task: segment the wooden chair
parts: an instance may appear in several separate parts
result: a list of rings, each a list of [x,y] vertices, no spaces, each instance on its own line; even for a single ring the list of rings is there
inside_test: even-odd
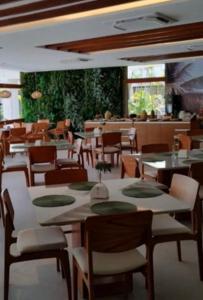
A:
[[[100,155],[102,156],[102,160],[105,160],[105,155],[107,154],[111,156],[111,163],[113,167],[114,165],[114,156],[116,153],[117,157],[117,166],[119,162],[119,157],[122,151],[121,148],[121,132],[103,132],[101,138],[101,143],[102,143],[101,147],[95,148],[94,150],[94,154],[95,152],[96,156]]]
[[[26,134],[26,138],[27,142],[35,142],[37,140],[49,140],[48,135],[47,136],[48,131],[49,123],[45,122],[37,122],[32,124],[31,132],[29,132]]]
[[[68,292],[68,299],[72,299],[71,293],[70,270],[68,253],[65,249],[67,245],[66,239],[64,234],[60,227],[57,226],[32,229],[25,229],[18,232],[17,237],[13,237],[14,225],[14,211],[12,203],[7,189],[2,192],[2,197],[5,207],[5,249],[4,256],[5,254],[4,271],[4,300],[8,300],[9,290],[9,280],[10,268],[11,264],[19,262],[39,259],[43,259],[54,258],[58,259],[61,263],[66,281]],[[12,255],[10,246],[16,242],[16,247],[18,251],[18,254]]]
[[[56,146],[37,146],[35,147],[29,147],[28,150],[29,164],[29,168],[30,184],[32,187],[35,183],[34,179],[34,175],[38,173],[45,173],[49,171],[57,169],[56,162],[57,153]]]
[[[195,162],[197,163],[192,163],[189,170],[189,176],[190,176],[194,179],[199,182],[200,186],[199,194],[200,200],[202,200],[203,202],[203,162]]]
[[[49,119],[39,119],[38,118],[37,123],[45,123],[49,124],[50,123]]]
[[[25,142],[26,132],[26,128],[25,127],[21,127],[17,128],[11,128],[9,134],[9,135],[5,142],[9,145],[5,147],[9,147],[7,148],[10,149],[10,145],[13,144],[19,143],[23,143]]]
[[[29,186],[29,176],[27,164],[26,162],[12,163],[6,164],[4,161],[4,155],[2,147],[0,145],[0,171],[1,173],[12,172],[24,172],[26,181],[26,185]]]
[[[121,147],[122,151],[125,150],[129,150],[131,153],[132,155],[133,151],[136,151],[137,153],[138,149],[137,138],[136,128],[132,127],[133,128],[128,129],[127,133],[128,141],[122,141],[121,143]],[[122,129],[121,130],[122,132]]]
[[[84,164],[82,152],[82,139],[78,139],[74,142],[73,147],[74,145],[74,149],[70,151],[69,149],[68,152],[68,158],[65,158],[57,159],[56,164],[57,162],[57,168],[61,169],[68,168],[83,168],[84,166]],[[76,159],[74,158],[73,157],[74,153],[76,155]],[[72,137],[72,132],[71,135]],[[70,142],[69,139],[68,141]],[[70,133],[69,134],[70,136]]]
[[[84,247],[77,248],[73,249],[73,299],[77,300],[78,287],[77,286],[78,273],[80,274],[88,290],[88,299],[91,300],[95,299],[95,294],[93,282],[96,277],[106,277],[111,276],[115,277],[125,273],[130,282],[129,276],[134,272],[142,272],[146,277],[148,289],[148,299],[154,299],[153,266],[153,260],[151,254],[151,233],[152,211],[143,211],[125,214],[90,217],[86,219],[85,224],[84,235],[85,243]],[[141,245],[146,245],[147,258],[143,256],[135,249]]]
[[[48,133],[52,135],[57,139],[59,139],[61,135],[62,137],[63,135],[64,140],[65,138],[66,132],[67,126],[66,128],[67,121],[65,120],[61,121],[58,121],[56,125],[56,128],[51,129],[47,132],[50,132]]]
[[[65,169],[53,170],[46,173],[45,174],[45,184],[47,185],[62,184],[75,182],[79,182],[88,181],[87,171],[88,170],[80,168],[82,169]]]
[[[177,134],[176,136],[175,134],[175,139],[176,137],[179,141],[179,149],[191,150],[192,146],[192,142],[191,137],[185,134]]]
[[[141,150],[141,152],[144,154],[151,153],[155,153],[168,152],[169,150],[169,145],[167,144],[145,144],[147,145],[142,145]],[[149,167],[145,167],[142,163],[142,177],[145,178],[150,178],[156,180],[157,180],[157,172],[153,170]]]
[[[139,166],[138,162],[135,157],[133,157],[130,155],[122,155],[121,158],[121,178],[124,178],[126,174],[129,177],[136,178],[140,178],[141,174],[140,173]],[[148,184],[149,184],[154,187],[158,188],[164,191],[164,192],[168,192],[168,186],[158,182],[149,181]]]
[[[193,240],[197,242],[198,260],[199,266],[200,280],[203,280],[203,264],[202,241],[202,234],[201,221],[202,223],[201,203],[198,195],[199,189],[199,183],[192,178],[187,176],[178,174],[174,174],[173,177],[170,190],[170,195],[173,196],[181,201],[184,201],[190,204],[191,212],[191,217],[192,229],[186,226],[179,222],[174,218],[166,214],[153,216],[152,231],[152,240],[153,248],[156,244],[163,243],[173,241],[177,242],[178,252],[178,257],[181,262],[181,249],[180,244],[181,240]]]
[[[133,157],[129,155],[122,155],[121,158],[121,178],[124,178],[126,174],[129,177],[133,177],[140,178],[140,173],[138,161]]]

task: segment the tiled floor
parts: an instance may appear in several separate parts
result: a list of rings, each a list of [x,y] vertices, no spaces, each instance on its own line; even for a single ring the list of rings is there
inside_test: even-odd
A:
[[[182,246],[184,262],[179,263],[177,257],[175,243],[159,245],[155,248],[154,257],[155,287],[156,295],[156,300],[203,300],[203,283],[199,279],[195,244],[192,242],[184,242]],[[10,285],[10,291],[9,300],[53,300],[58,299],[63,300],[68,299],[66,289],[65,283],[60,274],[56,272],[56,267],[55,260],[43,260],[14,264],[11,266]],[[35,217],[25,184],[23,173],[8,173],[3,175],[3,186],[8,188],[12,198],[15,210],[15,218],[16,230],[29,227],[38,226]],[[147,299],[144,283],[144,279],[140,274],[134,277],[134,292],[129,296],[129,300],[135,299],[140,300]],[[3,237],[3,229],[1,224],[0,226],[0,300],[3,300]],[[120,177],[119,168],[114,168],[111,173],[106,173],[104,178],[111,177]],[[97,175],[95,171],[89,168],[89,179],[93,180]],[[21,159],[21,155],[17,155],[15,159]],[[110,299],[123,299],[117,296]]]

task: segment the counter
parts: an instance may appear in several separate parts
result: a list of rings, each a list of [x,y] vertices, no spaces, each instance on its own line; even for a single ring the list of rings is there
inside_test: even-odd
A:
[[[176,121],[141,121],[137,122],[127,121],[107,121],[102,126],[102,122],[96,121],[85,121],[85,128],[93,128],[100,127],[104,131],[118,130],[126,128],[135,127],[137,131],[138,149],[140,150],[142,145],[146,144],[159,143],[168,143],[171,149],[173,142],[173,138],[175,131],[179,129],[190,130],[190,122]]]

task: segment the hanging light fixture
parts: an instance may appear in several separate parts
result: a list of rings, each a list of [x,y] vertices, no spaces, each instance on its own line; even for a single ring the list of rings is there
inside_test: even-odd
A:
[[[34,100],[41,98],[42,97],[42,93],[40,91],[36,90],[31,94],[32,99],[36,99]]]
[[[1,90],[0,93],[0,98],[7,98],[11,97],[12,93],[8,90]]]
[[[42,93],[38,90],[37,89],[33,92],[32,92],[31,96],[33,100],[34,98],[36,100],[41,98],[42,97]],[[36,72],[34,76],[35,87],[36,89]]]

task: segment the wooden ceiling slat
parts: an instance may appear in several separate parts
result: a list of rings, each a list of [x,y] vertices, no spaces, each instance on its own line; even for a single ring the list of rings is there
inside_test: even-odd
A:
[[[52,0],[43,0],[39,2],[34,2],[26,4],[19,6],[7,8],[0,11],[0,17],[4,17],[9,16],[25,13],[30,13],[28,12],[34,13],[34,11],[39,10],[46,9],[62,5],[73,3],[74,3],[78,0],[69,0],[67,4],[67,0],[56,0],[58,1]]]
[[[156,44],[173,42],[184,41],[203,38],[203,22],[199,22],[197,23],[187,24],[148,30],[140,32],[127,33],[110,36],[108,36],[90,39],[70,42],[66,42],[44,46],[45,48],[57,50],[62,51],[68,51],[82,53],[86,53],[102,51],[115,49],[119,49],[131,47],[143,46]]]
[[[0,20],[0,27],[25,23],[42,20],[65,15],[97,9],[127,3],[138,1],[142,0],[111,0],[112,1],[106,0],[97,0],[89,2],[84,2],[84,0],[79,1],[73,0],[69,1],[65,1],[59,0],[60,1],[52,0],[49,1],[43,0],[40,2],[32,3],[23,5],[18,7],[16,7],[17,14],[20,14],[20,7],[22,9],[21,13],[26,13],[25,8],[28,7],[30,14],[28,15],[20,16],[16,16],[15,10],[10,10],[11,14],[6,14],[9,18]],[[67,2],[64,4],[68,4],[72,3],[72,5],[70,6],[48,10],[41,12],[34,12],[37,8],[41,9],[44,3],[47,9],[59,5],[60,2]],[[13,18],[9,16],[15,15]],[[6,13],[6,9],[3,11]],[[2,13],[0,16],[3,16]]]
[[[23,85],[19,84],[12,84],[4,83],[0,83],[0,88],[9,88],[13,89],[11,88],[15,89],[19,89],[23,87]]]
[[[203,51],[201,50],[197,51],[183,52],[176,53],[160,54],[159,55],[143,56],[133,57],[121,58],[121,60],[124,60],[138,62],[147,62],[164,60],[169,59],[183,58],[198,57],[203,56]]]

